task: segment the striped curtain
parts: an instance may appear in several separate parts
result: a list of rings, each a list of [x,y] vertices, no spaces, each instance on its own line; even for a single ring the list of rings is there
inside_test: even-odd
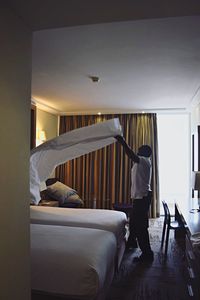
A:
[[[130,196],[131,184],[131,172],[132,162],[125,153],[120,144],[118,142],[91,153],[75,159],[57,167],[56,174],[60,181],[77,190],[80,196],[85,202],[85,206],[91,208],[95,202],[97,208],[111,209],[113,204],[120,203],[131,204]],[[117,114],[113,115],[103,115],[99,116],[95,115],[65,116],[60,116],[60,134],[67,132],[74,129],[90,125],[113,118],[118,118],[122,126],[124,138],[136,153],[141,144],[147,144],[151,146],[153,151],[152,160],[153,169],[152,172],[152,186],[153,196],[151,208],[150,217],[159,217],[159,194],[158,171],[158,157],[157,134],[157,119],[156,114]]]

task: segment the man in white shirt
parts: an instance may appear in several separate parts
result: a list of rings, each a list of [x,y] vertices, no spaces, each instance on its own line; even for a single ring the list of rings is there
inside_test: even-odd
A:
[[[151,181],[151,174],[152,170],[151,161],[150,156],[151,158],[152,151],[151,147],[147,145],[142,145],[138,150],[137,154],[131,149],[122,136],[116,136],[117,141],[122,145],[125,151],[128,156],[133,162],[133,166],[131,172],[131,197],[133,200],[133,207],[132,212],[130,215],[130,224],[129,222],[130,233],[128,243],[129,246],[136,247],[136,238],[142,252],[141,256],[135,259],[139,262],[152,262],[154,258],[154,255],[150,245],[148,228],[149,226],[149,210],[151,202],[151,194],[152,194],[150,185]]]

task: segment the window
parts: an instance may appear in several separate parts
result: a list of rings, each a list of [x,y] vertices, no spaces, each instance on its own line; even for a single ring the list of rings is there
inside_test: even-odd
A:
[[[190,152],[189,115],[187,114],[158,114],[158,136],[159,158],[159,173],[160,195],[160,200],[164,199],[168,204],[172,213],[174,213],[174,203],[181,201],[188,201],[189,197],[189,193],[190,163]],[[161,214],[163,213],[161,204]]]

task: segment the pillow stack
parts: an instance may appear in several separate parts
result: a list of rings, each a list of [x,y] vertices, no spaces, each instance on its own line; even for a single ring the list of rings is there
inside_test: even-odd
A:
[[[47,192],[49,196],[58,201],[59,201],[59,206],[64,207],[83,207],[84,205],[84,203],[77,193],[77,191],[66,185],[58,181],[53,184],[48,186],[47,187]]]

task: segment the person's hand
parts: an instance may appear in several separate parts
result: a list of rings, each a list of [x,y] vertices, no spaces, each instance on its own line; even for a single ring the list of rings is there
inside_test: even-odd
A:
[[[123,136],[119,135],[115,136],[115,139],[120,143],[122,143],[124,140]]]

